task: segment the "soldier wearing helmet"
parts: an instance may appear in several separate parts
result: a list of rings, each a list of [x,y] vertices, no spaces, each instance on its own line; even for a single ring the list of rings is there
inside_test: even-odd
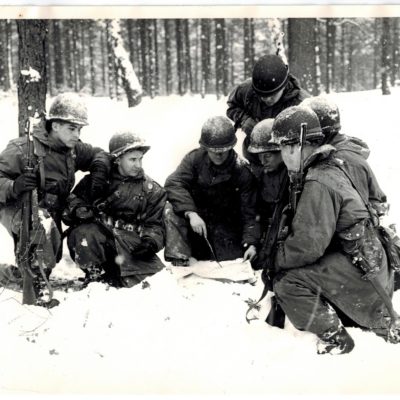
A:
[[[241,257],[252,260],[257,252],[255,246],[258,241],[258,225],[256,221],[256,186],[251,172],[233,149],[237,141],[232,122],[224,116],[210,117],[203,125],[199,142],[201,147],[188,153],[177,168],[167,179],[165,185],[169,201],[164,214],[167,236],[165,259],[176,265],[188,265],[190,258],[205,260],[213,259],[206,240],[210,243],[218,261],[235,259]]]
[[[322,131],[325,137],[325,143],[334,146],[336,150],[336,157],[344,161],[344,166],[348,172],[356,182],[360,182],[359,186],[363,191],[364,198],[368,198],[371,205],[375,208],[379,215],[383,215],[387,209],[386,203],[387,199],[385,194],[380,187],[378,182],[367,160],[370,153],[368,145],[358,138],[341,133],[341,124],[339,108],[331,99],[323,96],[317,96],[305,99],[301,104],[309,107],[316,113],[320,123]]]
[[[382,299],[366,276],[375,276],[390,297],[392,292],[393,278],[389,271],[382,245],[377,237],[367,206],[349,176],[335,156],[335,147],[324,143],[325,137],[322,132],[318,117],[309,107],[295,106],[285,110],[274,120],[272,141],[280,145],[283,159],[291,177],[298,173],[300,165],[304,165],[302,191],[286,237],[278,244],[275,259],[275,268],[279,271],[273,282],[275,295],[289,319],[296,328],[314,333],[319,339],[317,350],[319,354],[339,354],[351,352],[355,342],[344,327],[348,322],[383,336],[388,335],[388,312]],[[305,143],[300,147],[301,124],[306,124]]]
[[[109,156],[101,149],[79,141],[81,128],[88,124],[87,109],[84,99],[76,93],[64,93],[55,97],[52,103],[45,123],[37,123],[32,128],[34,152],[34,168],[32,172],[24,172],[27,152],[27,140],[24,136],[10,141],[5,149],[0,155],[0,221],[14,238],[18,239],[19,231],[21,202],[23,193],[38,188],[38,194],[39,206],[48,222],[43,225],[49,229],[45,238],[51,238],[44,243],[45,272],[49,275],[55,264],[61,259],[61,213],[67,202],[67,198],[75,183],[75,171],[81,171],[90,172],[90,187],[93,199],[101,192],[110,168]],[[10,281],[21,282],[21,273],[13,266],[12,269],[0,274],[5,276],[1,281],[5,284]]]
[[[107,185],[100,200],[93,204],[91,200],[86,177],[78,184],[71,197],[69,206],[65,213],[65,222],[73,226],[67,239],[71,256],[86,275],[86,283],[97,280],[104,280],[113,285],[131,287],[165,267],[156,254],[164,246],[164,232],[162,215],[167,195],[162,187],[144,173],[141,160],[150,147],[143,138],[131,129],[132,128],[118,130],[109,140],[109,149],[113,159],[113,164]]]
[[[236,87],[230,94],[228,100],[228,104],[227,115],[235,124],[236,129],[240,128],[246,135],[243,145],[243,155],[251,162],[260,165],[257,157],[247,151],[249,144],[249,138],[253,128],[259,121],[269,118],[274,118],[283,110],[287,107],[300,104],[309,95],[305,90],[301,88],[297,79],[290,73],[289,68],[278,55],[266,55],[259,58],[253,67],[252,78],[247,80]]]

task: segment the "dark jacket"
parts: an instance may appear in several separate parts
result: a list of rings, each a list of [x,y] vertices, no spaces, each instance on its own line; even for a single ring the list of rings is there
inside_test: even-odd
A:
[[[385,193],[381,189],[373,172],[367,161],[370,152],[368,146],[361,140],[357,138],[339,133],[338,132],[328,143],[335,147],[336,151],[336,157],[345,161],[344,166],[349,174],[355,181],[359,182],[358,188],[359,187],[364,200],[370,202],[375,209],[379,212],[382,203],[387,201]]]
[[[40,126],[34,126],[33,133],[36,156],[34,162],[39,173],[44,172],[44,187],[40,187],[38,193],[40,206],[53,213],[57,213],[64,208],[66,200],[75,183],[75,172],[79,170],[85,172],[91,170],[96,162],[100,162],[110,168],[110,161],[108,155],[101,149],[79,141],[73,150],[57,145],[45,129]],[[0,206],[14,206],[19,209],[21,199],[14,196],[13,185],[15,179],[24,172],[27,153],[27,139],[23,136],[10,141],[5,149],[0,155]],[[42,162],[43,168],[38,167],[38,161]]]
[[[135,227],[136,233],[142,238],[149,237],[156,243],[157,247],[156,252],[162,249],[164,245],[164,230],[162,220],[162,215],[166,199],[166,192],[160,185],[144,174],[134,178],[121,176],[116,168],[112,168],[108,192],[104,194],[104,200],[99,202],[102,203],[102,210],[107,217],[111,217],[114,223],[118,222],[122,226],[125,224],[130,224]],[[76,223],[74,220],[74,210],[81,205],[90,205],[90,176],[85,176],[79,183],[73,192],[69,199],[69,206],[64,213],[64,222],[70,225]],[[137,237],[135,241],[141,241]]]
[[[166,192],[176,214],[183,216],[186,211],[195,211],[202,217],[208,226],[217,223],[223,224],[233,230],[241,232],[242,238],[242,244],[258,244],[259,231],[256,219],[256,190],[255,179],[243,160],[232,149],[227,161],[222,166],[217,166],[212,163],[204,149],[200,148],[192,151],[185,156],[175,172],[168,177],[165,184]]]
[[[301,88],[297,79],[293,76],[289,75],[288,82],[281,98],[277,103],[270,107],[264,104],[252,87],[252,81],[249,79],[237,86],[230,94],[227,102],[228,104],[227,115],[235,124],[239,129],[250,117],[255,123],[268,118],[274,118],[282,111],[288,107],[298,105],[306,98],[311,96],[305,90]],[[252,132],[245,132],[247,136]]]

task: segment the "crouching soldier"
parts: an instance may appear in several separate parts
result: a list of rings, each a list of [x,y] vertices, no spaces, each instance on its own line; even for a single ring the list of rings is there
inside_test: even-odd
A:
[[[170,204],[166,208],[164,217],[167,235],[165,259],[176,265],[189,265],[189,257],[201,260],[209,260],[215,257],[218,261],[242,258],[252,260],[256,254],[256,245],[259,239],[259,228],[256,219],[256,187],[254,178],[245,163],[233,149],[237,141],[232,123],[226,117],[216,116],[208,119],[203,125],[199,142],[201,147],[188,153],[174,172],[167,178],[165,186]]]
[[[19,241],[20,235],[22,198],[25,192],[37,190],[38,198],[38,214],[41,220],[41,225],[47,230],[42,238],[43,256],[43,271],[48,278],[55,264],[60,260],[62,254],[61,245],[61,213],[66,204],[66,200],[74,185],[76,171],[90,171],[90,188],[93,198],[102,192],[110,169],[110,163],[108,155],[102,150],[80,141],[80,135],[82,127],[88,124],[87,109],[82,97],[74,93],[65,93],[57,96],[52,103],[45,123],[39,123],[32,126],[33,148],[33,166],[32,171],[25,171],[26,163],[28,156],[28,146],[26,138],[20,137],[9,142],[6,148],[0,155],[0,221],[14,239],[16,245]],[[15,267],[11,266],[4,270],[0,271],[1,281],[4,286],[13,281],[17,283],[22,283],[21,272]],[[38,269],[39,260],[31,260],[31,267],[34,278],[35,287],[38,291],[43,284],[42,275]]]
[[[274,266],[274,257],[282,213],[289,200],[289,179],[287,169],[282,159],[279,145],[270,142],[274,119],[265,119],[255,125],[250,137],[248,152],[257,156],[262,167],[260,171],[256,176],[258,183],[258,190],[257,209],[260,219],[261,238],[258,253],[252,263],[253,269],[263,269],[262,277],[267,290],[273,290],[272,282],[275,275]],[[271,299],[271,310],[267,318],[266,322],[273,326],[283,328],[284,324],[284,314],[274,296]],[[263,295],[266,295],[267,291],[265,289]],[[252,173],[256,173],[255,168]]]
[[[360,183],[352,181],[347,173],[335,159],[335,149],[329,145],[321,145],[325,139],[316,115],[309,107],[296,106],[283,111],[275,120],[273,128],[273,141],[280,144],[283,159],[288,169],[291,181],[297,182],[301,173],[304,184],[300,197],[291,196],[291,204],[294,214],[287,237],[279,243],[274,266],[280,270],[274,280],[275,295],[290,320],[296,328],[314,333],[319,337],[318,353],[342,354],[350,352],[355,345],[337,314],[341,313],[352,320],[358,326],[389,338],[391,333],[389,303],[393,288],[393,273],[388,268],[385,253],[375,231],[373,219],[357,187]],[[301,124],[306,124],[306,132],[301,128]],[[300,146],[300,136],[306,140]]]
[[[129,130],[114,133],[110,140],[109,147],[113,162],[107,186],[104,191],[102,199],[94,204],[90,201],[90,177],[83,177],[69,199],[69,206],[64,213],[64,221],[71,226],[67,241],[71,256],[76,263],[86,274],[86,282],[104,280],[113,285],[130,287],[161,270],[164,266],[156,253],[164,247],[164,232],[162,218],[166,197],[165,190],[144,173],[142,166],[143,156],[150,148],[141,137]]]

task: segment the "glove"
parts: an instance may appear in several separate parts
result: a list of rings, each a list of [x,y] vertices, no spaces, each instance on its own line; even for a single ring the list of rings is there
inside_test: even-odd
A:
[[[256,121],[249,117],[244,122],[241,127],[242,130],[242,132],[243,130],[248,137],[251,133],[253,129],[256,124]]]
[[[134,257],[144,258],[143,259],[149,258],[155,254],[157,250],[157,246],[154,240],[148,237],[142,238],[141,242],[136,248],[133,252]]]
[[[75,210],[75,218],[81,222],[89,222],[94,219],[94,213],[92,207],[84,205],[80,206],[78,206]]]
[[[107,166],[101,162],[95,162],[92,167],[90,175],[91,179],[90,196],[92,201],[96,200],[104,196],[104,195],[108,190],[108,178],[109,172]]]
[[[16,196],[20,196],[22,193],[33,190],[37,187],[37,176],[35,173],[31,172],[26,172],[24,173],[14,180],[13,189],[14,192]]]

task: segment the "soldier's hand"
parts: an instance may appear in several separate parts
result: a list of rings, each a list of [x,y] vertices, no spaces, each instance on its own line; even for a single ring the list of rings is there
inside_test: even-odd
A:
[[[190,212],[186,215],[189,219],[190,224],[193,231],[202,236],[206,238],[207,236],[207,230],[206,225],[203,219],[195,212]]]
[[[242,125],[241,128],[244,133],[248,136],[250,135],[253,129],[256,124],[256,121],[249,117],[245,121]]]
[[[36,188],[37,186],[37,177],[36,173],[30,172],[26,172],[24,173],[14,180],[13,189],[14,192],[16,196],[18,196],[25,192],[30,191]]]
[[[243,257],[243,261],[250,260],[248,261],[252,261],[255,257],[257,254],[256,248],[254,245],[250,245],[245,252]]]

